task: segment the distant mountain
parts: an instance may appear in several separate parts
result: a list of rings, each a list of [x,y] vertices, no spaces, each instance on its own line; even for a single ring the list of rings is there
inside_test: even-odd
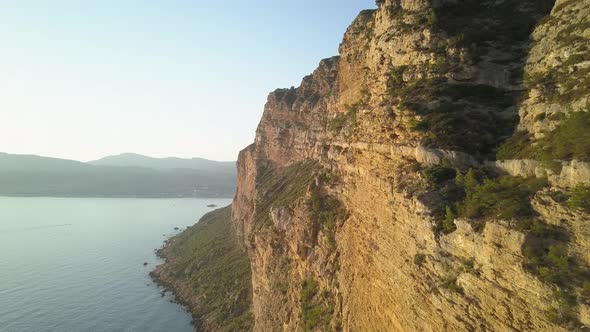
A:
[[[146,163],[113,166],[93,164],[70,160],[28,155],[19,155],[0,153],[0,195],[7,196],[89,197],[232,197],[236,186],[236,172],[234,163],[218,163],[218,167],[209,166],[218,162],[204,160],[200,168],[183,167],[179,168],[162,166],[158,168],[148,167]]]
[[[155,158],[138,154],[130,153],[119,154],[121,155],[108,156],[88,163],[92,165],[109,166],[143,167],[164,170],[177,169],[212,170],[224,172],[235,172],[235,162],[221,162],[209,160],[201,158],[196,158],[186,159],[173,157],[163,158]]]
[[[0,152],[0,172],[14,171],[31,172],[58,172],[75,171],[88,170],[92,169],[92,166],[82,162],[72,160],[53,158],[44,157],[33,155],[23,155],[9,154]]]

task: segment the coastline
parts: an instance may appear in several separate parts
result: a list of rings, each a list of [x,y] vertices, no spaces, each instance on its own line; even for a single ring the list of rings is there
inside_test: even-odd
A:
[[[247,331],[252,329],[253,321],[251,310],[252,293],[250,264],[246,253],[240,246],[231,228],[231,205],[205,214],[196,224],[166,240],[160,249],[156,249],[156,255],[165,261],[158,265],[149,274],[153,281],[164,288],[163,293],[170,291],[174,296],[176,303],[181,305],[192,314],[193,331]]]
[[[175,303],[185,308],[191,314],[192,318],[191,324],[193,327],[193,331],[206,331],[204,320],[201,316],[203,312],[202,311],[196,296],[191,290],[190,285],[185,280],[184,282],[178,278],[174,277],[174,273],[172,265],[175,263],[171,260],[169,251],[171,246],[174,242],[182,233],[180,233],[166,240],[161,248],[157,249],[155,253],[157,257],[164,259],[164,263],[156,266],[149,274],[152,280],[158,285],[164,288],[162,292],[171,292],[174,296]]]

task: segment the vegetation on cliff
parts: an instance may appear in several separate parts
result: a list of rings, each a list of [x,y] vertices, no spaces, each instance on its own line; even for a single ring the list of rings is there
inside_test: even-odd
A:
[[[196,299],[196,307],[192,308],[199,321],[203,320],[204,324],[219,331],[244,331],[251,330],[253,322],[250,306],[252,298],[250,262],[245,251],[238,242],[232,229],[231,220],[231,207],[227,207],[205,214],[198,223],[171,240],[167,247],[161,253],[167,260],[163,270],[156,270],[155,277],[166,283],[171,283],[181,301],[191,303],[191,299]],[[189,299],[181,299],[185,294],[180,293],[186,289],[190,290]]]
[[[524,260],[523,265],[525,269],[539,278],[543,282],[557,287],[552,296],[556,305],[547,311],[546,317],[554,323],[573,328],[579,325],[576,310],[577,303],[584,300],[584,288],[590,276],[590,270],[568,250],[569,236],[565,228],[545,223],[534,209],[531,203],[535,194],[549,185],[546,179],[516,177],[510,176],[498,176],[490,171],[471,169],[465,174],[454,168],[447,162],[443,161],[441,165],[430,167],[422,172],[431,188],[440,194],[443,204],[435,213],[439,221],[438,228],[443,234],[455,232],[455,218],[460,217],[468,219],[476,230],[481,231],[488,220],[503,220],[508,222],[509,226],[524,233],[525,239],[522,249]],[[590,206],[590,189],[585,186],[577,186],[566,201],[571,208],[587,211]],[[443,282],[444,287],[456,285],[449,282]],[[423,257],[416,262],[422,264]]]
[[[337,251],[336,232],[339,225],[344,220],[347,213],[343,203],[328,190],[338,181],[332,174],[315,161],[305,160],[293,163],[285,167],[277,167],[263,162],[257,163],[257,202],[252,234],[257,234],[271,243],[269,260],[276,262],[267,266],[267,272],[274,277],[269,282],[268,287],[277,294],[287,295],[293,280],[286,278],[294,278],[289,272],[294,262],[286,256],[290,248],[287,244],[292,236],[298,236],[298,260],[314,260],[318,254],[328,256],[323,263],[325,271],[322,277],[333,278],[337,269],[333,254]],[[332,293],[318,284],[316,274],[308,271],[302,281],[299,292],[300,328],[304,331],[331,330],[337,323],[334,319],[334,299]],[[308,220],[303,223],[287,228],[283,228],[277,224],[273,226],[272,222],[282,223],[282,218],[296,224],[302,217]],[[274,221],[272,212],[282,208],[287,212],[277,214],[278,219]],[[255,241],[251,235],[250,241]]]
[[[481,158],[493,157],[499,144],[513,133],[518,121],[514,106],[518,104],[519,92],[509,86],[518,86],[522,82],[523,63],[526,53],[529,36],[539,20],[551,10],[554,0],[513,2],[509,1],[500,3],[489,1],[468,0],[459,2],[444,2],[439,6],[416,11],[406,11],[398,6],[390,10],[403,27],[406,23],[404,16],[416,16],[412,28],[429,29],[433,35],[441,33],[446,36],[446,41],[423,51],[429,52],[430,60],[420,65],[405,64],[393,67],[389,75],[389,95],[399,111],[414,117],[406,125],[410,131],[420,134],[418,138],[424,146],[466,152]],[[471,74],[466,74],[474,65],[482,71],[501,66],[506,76],[500,84],[491,79],[475,83]],[[505,53],[498,59],[498,51]],[[459,79],[465,75],[467,79]],[[378,2],[382,5],[387,2]]]
[[[258,193],[256,211],[257,216],[255,221],[254,230],[271,224],[270,211],[273,208],[285,207],[299,198],[303,197],[320,169],[319,163],[308,160],[294,163],[284,168],[277,168],[261,161],[257,166],[257,189]]]
[[[573,191],[567,202],[570,208],[575,209],[581,210],[587,213],[590,213],[590,186],[578,185]]]
[[[308,203],[308,207],[310,214],[310,220],[312,227],[314,241],[317,242],[317,237],[320,230],[326,237],[331,249],[336,248],[336,240],[335,235],[338,224],[343,221],[346,215],[346,210],[340,200],[336,197],[328,194],[323,190],[317,187],[312,188],[311,196]]]
[[[337,114],[335,118],[331,122],[329,126],[330,131],[339,132],[348,126],[352,130],[356,125],[357,119],[357,115],[359,110],[360,104],[357,103],[353,105],[345,105],[346,112]]]
[[[441,203],[435,209],[435,214],[440,221],[439,227],[445,234],[454,231],[453,221],[455,217],[460,217],[477,220],[473,225],[479,230],[483,226],[482,221],[489,219],[513,220],[517,228],[524,228],[523,223],[535,217],[536,213],[531,206],[531,200],[535,193],[547,186],[547,181],[543,179],[506,176],[499,176],[490,171],[476,169],[472,169],[464,173],[452,167],[447,160],[439,165],[430,167],[422,171],[429,187],[437,191],[441,199]]]
[[[424,133],[421,142],[426,146],[466,152],[478,156],[488,156],[505,136],[510,135],[516,117],[504,115],[503,110],[511,106],[514,102],[516,95],[512,92],[485,85],[461,84],[450,84],[446,78],[438,78],[422,79],[404,83],[398,70],[393,72],[390,82],[391,89],[389,94],[398,101],[398,107],[403,111],[416,116],[415,120],[410,123],[408,127],[411,131]]]
[[[590,161],[590,126],[590,112],[574,112],[566,116],[553,131],[547,132],[543,138],[537,139],[533,139],[525,132],[521,132],[515,135],[508,140],[499,148],[497,158],[500,159],[522,159],[527,158],[550,162],[557,160],[570,160],[575,159],[581,161]]]
[[[434,7],[427,1],[383,1],[377,1],[379,10],[362,12],[346,33],[339,60],[321,68],[305,79],[301,87],[271,95],[256,141],[255,170],[247,170],[247,174],[256,174],[256,208],[244,207],[252,213],[250,247],[258,266],[255,285],[258,309],[270,314],[256,318],[260,328],[314,331],[332,330],[397,329],[426,330],[435,326],[450,330],[560,330],[559,325],[574,329],[587,321],[585,304],[590,300],[590,283],[584,254],[586,227],[577,219],[589,208],[590,190],[582,185],[571,192],[556,186],[554,173],[545,178],[510,176],[494,167],[495,158],[528,156],[558,167],[563,159],[584,161],[588,143],[586,113],[569,111],[569,107],[543,109],[543,98],[521,94],[537,77],[524,75],[529,66],[540,66],[538,59],[528,60],[537,38],[534,31],[554,4],[553,0],[439,2]],[[554,90],[561,94],[566,87],[577,95],[584,86],[566,83]],[[327,168],[339,177],[333,184],[322,178]],[[529,130],[525,121],[536,120],[544,132]],[[528,114],[520,106],[527,101],[540,108]],[[567,37],[578,43],[578,24]],[[530,137],[513,136],[516,128],[530,132]],[[450,314],[442,315],[432,308],[434,303]],[[442,155],[450,159],[433,166]],[[289,100],[287,108],[274,100]],[[574,63],[581,59],[579,55],[567,61]]]
[[[305,332],[309,332],[318,330],[325,331],[330,329],[330,324],[334,308],[334,304],[328,293],[322,293],[317,282],[312,279],[304,281],[301,287],[300,297],[301,305],[301,314],[302,330]]]

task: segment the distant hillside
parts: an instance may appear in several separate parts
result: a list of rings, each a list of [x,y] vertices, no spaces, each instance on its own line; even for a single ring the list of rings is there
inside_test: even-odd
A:
[[[226,172],[235,173],[235,162],[221,162],[209,160],[201,158],[196,158],[186,159],[173,157],[163,158],[155,158],[138,154],[130,153],[123,154],[112,156],[108,156],[88,163],[92,165],[107,166],[143,167],[164,170],[177,169],[181,168],[199,170],[214,170],[218,172]]]
[[[82,162],[72,160],[44,157],[33,155],[21,155],[2,153],[0,151],[0,172],[14,171],[31,172],[36,172],[40,171],[47,172],[57,172],[78,171],[87,170],[89,171],[94,167]]]
[[[0,153],[0,195],[7,196],[88,197],[232,197],[236,186],[236,172],[228,167],[192,169],[188,168],[162,168],[158,169],[146,167],[124,166],[101,166],[70,160],[52,158],[30,155],[16,155]]]

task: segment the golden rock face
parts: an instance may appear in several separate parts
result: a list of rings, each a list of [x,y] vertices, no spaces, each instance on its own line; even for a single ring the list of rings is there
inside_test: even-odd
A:
[[[233,206],[233,224],[248,253],[252,265],[253,309],[256,331],[340,330],[347,331],[564,331],[571,327],[546,314],[557,306],[553,287],[525,268],[524,246],[529,239],[527,233],[513,228],[510,220],[486,219],[480,230],[468,219],[455,219],[456,230],[448,234],[440,233],[433,212],[438,197],[425,188],[421,169],[447,160],[459,169],[492,165],[512,175],[545,176],[542,165],[530,161],[494,162],[494,149],[517,128],[539,135],[541,129],[554,129],[552,122],[534,123],[534,114],[560,109],[559,99],[539,100],[539,87],[530,86],[525,99],[519,98],[526,73],[546,72],[575,54],[584,53],[575,42],[567,46],[558,40],[568,26],[574,35],[588,42],[590,29],[574,30],[588,24],[590,1],[558,1],[551,15],[539,23],[550,7],[535,7],[525,0],[513,9],[500,4],[472,5],[474,12],[443,2],[385,0],[378,10],[362,12],[345,34],[339,57],[323,60],[313,74],[305,78],[299,88],[278,90],[270,94],[253,145],[241,152],[238,163],[239,183]],[[532,205],[544,223],[561,227],[571,235],[566,248],[587,267],[590,259],[590,221],[587,214],[573,210],[553,199],[551,192],[588,181],[588,164],[573,160],[552,177],[550,187],[533,196]],[[330,215],[314,211],[313,199],[319,194],[320,210],[333,200],[339,200],[347,213]],[[579,300],[573,309],[578,325],[590,324],[589,303]],[[567,101],[571,112],[588,108],[589,94],[574,93],[575,98]],[[319,165],[308,173],[295,169],[305,160],[313,160]],[[502,16],[504,21],[485,21],[492,11]],[[303,192],[299,190],[306,175],[314,177]],[[269,175],[283,179],[281,183],[269,183]],[[448,133],[437,127],[437,123],[448,123]],[[567,63],[582,71],[585,63]],[[330,221],[329,226],[315,222],[320,217]]]

